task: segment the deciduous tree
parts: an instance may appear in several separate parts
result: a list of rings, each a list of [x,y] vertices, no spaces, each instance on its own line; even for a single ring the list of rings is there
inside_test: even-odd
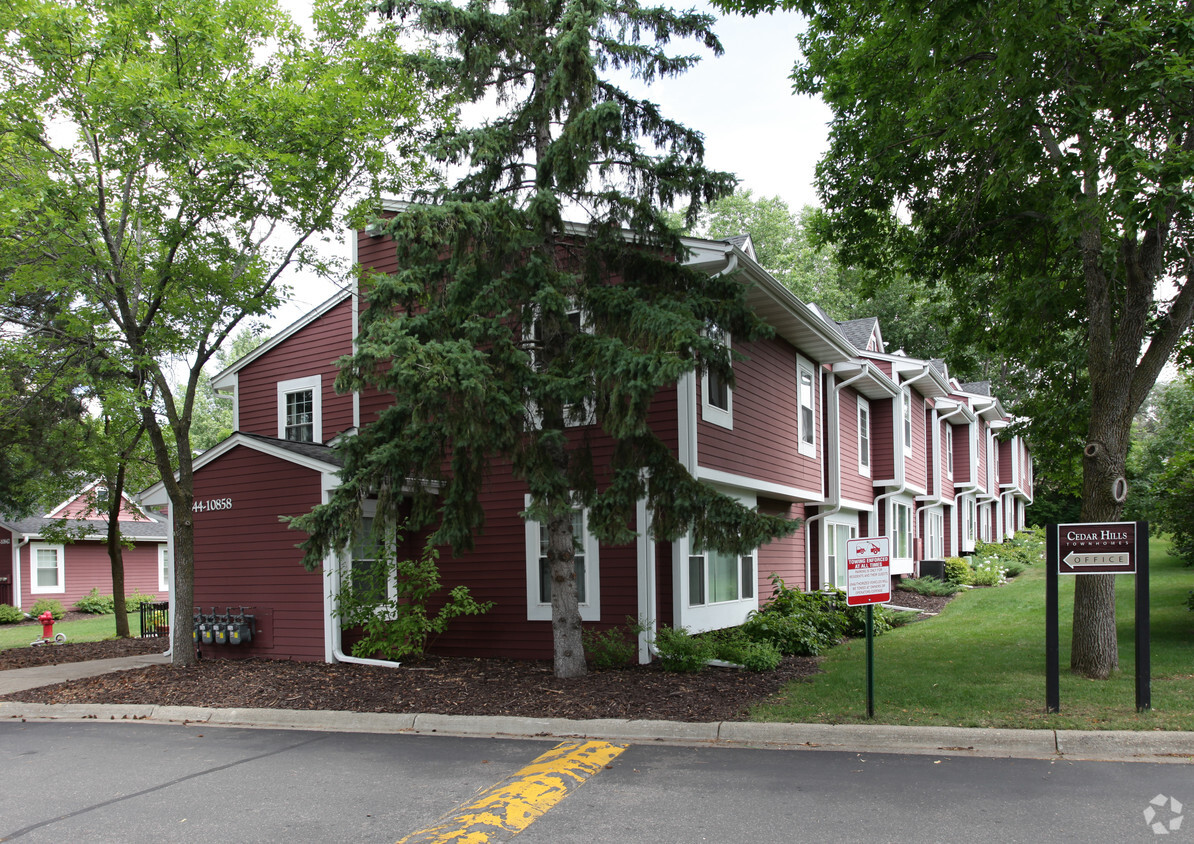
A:
[[[343,223],[347,202],[404,186],[411,166],[397,154],[411,149],[424,116],[424,90],[403,67],[404,56],[391,35],[372,36],[364,3],[321,4],[312,41],[269,0],[13,0],[0,7],[0,133],[6,154],[0,164],[4,201],[0,217],[5,302],[42,290],[70,302],[70,320],[27,326],[85,350],[132,395],[172,506],[174,521],[174,659],[184,665],[194,660],[191,632],[193,565],[193,495],[191,429],[197,383],[203,367],[243,321],[271,310],[278,300],[278,277],[294,265],[328,271],[308,242]]]

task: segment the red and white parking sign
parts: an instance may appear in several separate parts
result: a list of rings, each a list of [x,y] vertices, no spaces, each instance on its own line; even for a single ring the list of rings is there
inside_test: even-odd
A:
[[[850,539],[847,544],[847,606],[855,606],[887,602],[891,599],[889,538],[885,536]]]

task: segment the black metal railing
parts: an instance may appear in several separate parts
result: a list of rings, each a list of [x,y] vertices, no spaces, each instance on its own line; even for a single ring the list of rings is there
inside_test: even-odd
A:
[[[141,638],[169,635],[169,602],[159,602],[157,603],[141,603],[140,608],[140,634]]]

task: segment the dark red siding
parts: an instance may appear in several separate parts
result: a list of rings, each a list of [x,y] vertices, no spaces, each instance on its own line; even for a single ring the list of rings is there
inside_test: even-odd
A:
[[[195,473],[195,496],[197,500],[230,499],[231,508],[223,510],[212,509],[195,514],[195,562],[194,601],[203,612],[248,606],[257,617],[260,631],[249,645],[204,646],[204,656],[289,658],[304,661],[324,661],[324,573],[306,571],[301,564],[301,553],[295,546],[303,537],[278,520],[283,516],[298,516],[320,503],[320,473],[239,445]]]
[[[859,453],[858,430],[858,394],[851,388],[846,388],[839,393],[840,407],[839,405],[841,455],[840,466],[842,496],[848,500],[866,502],[873,500],[874,490],[872,479],[875,475],[876,444],[875,437],[877,426],[874,416],[875,406],[881,402],[870,402],[870,447],[871,475],[863,476],[859,471],[858,457]]]
[[[353,400],[351,395],[337,395],[334,389],[335,379],[339,371],[335,361],[352,352],[352,299],[347,298],[241,370],[238,377],[239,431],[273,437],[279,436],[277,384],[282,381],[321,374],[322,433],[316,433],[316,441],[325,442],[353,426]]]
[[[796,350],[782,339],[748,343],[734,343],[734,348],[749,357],[734,364],[735,384],[732,399],[733,430],[700,420],[700,395],[697,400],[699,462],[701,466],[751,478],[820,493],[822,487],[820,459],[807,457],[799,453],[797,375]],[[822,452],[820,406],[822,387],[818,368],[812,364],[818,404],[814,417],[817,456]]]

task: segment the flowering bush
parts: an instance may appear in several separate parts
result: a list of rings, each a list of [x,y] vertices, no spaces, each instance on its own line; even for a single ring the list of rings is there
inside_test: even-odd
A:
[[[996,555],[975,561],[971,574],[971,584],[977,586],[997,586],[1005,584],[1007,580],[1004,569]]]

